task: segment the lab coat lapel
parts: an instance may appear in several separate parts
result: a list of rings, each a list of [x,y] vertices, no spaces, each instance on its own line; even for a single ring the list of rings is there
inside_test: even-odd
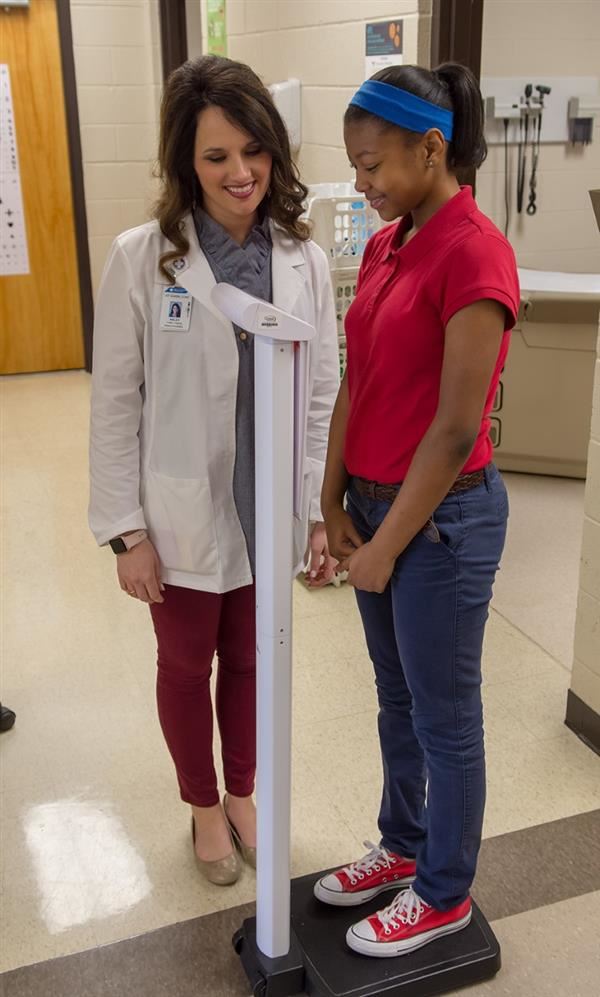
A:
[[[296,302],[305,282],[305,258],[300,244],[289,236],[278,227],[271,222],[271,230],[273,242],[272,269],[272,303],[279,308],[288,312],[293,312]]]
[[[273,304],[285,311],[293,312],[294,306],[305,283],[305,259],[301,246],[278,227],[271,222],[271,230],[273,242],[272,267],[272,292]],[[175,261],[174,276],[176,283],[184,287],[209,310],[212,314],[229,328],[231,324],[213,304],[211,298],[211,291],[216,283],[208,261],[199,246],[192,218],[189,214],[185,221],[185,228],[190,247],[187,256],[181,261]]]
[[[199,246],[192,215],[187,215],[185,221],[185,231],[190,247],[186,256],[180,261],[175,261],[174,272],[175,282],[187,290],[217,319],[227,328],[231,330],[231,324],[213,303],[211,297],[211,291],[217,285],[209,263]]]

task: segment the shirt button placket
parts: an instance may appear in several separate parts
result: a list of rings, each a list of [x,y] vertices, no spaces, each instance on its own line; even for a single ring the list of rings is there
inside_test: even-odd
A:
[[[382,281],[380,282],[370,300],[369,305],[369,311],[373,311],[387,287],[396,277],[399,267],[397,262],[396,265],[390,260],[390,269]]]

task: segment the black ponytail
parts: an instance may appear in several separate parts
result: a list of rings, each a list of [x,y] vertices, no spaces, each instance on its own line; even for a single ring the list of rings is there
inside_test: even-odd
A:
[[[454,113],[454,123],[453,138],[450,148],[449,165],[456,167],[479,167],[487,156],[487,147],[484,135],[484,116],[483,103],[478,83],[473,73],[468,68],[457,63],[443,63],[432,73],[448,91]]]
[[[484,135],[484,118],[483,103],[478,83],[473,73],[466,67],[457,63],[444,63],[433,71],[414,65],[395,66],[380,70],[371,78],[403,89],[421,98],[454,112],[453,138],[448,147],[447,164],[451,170],[468,167],[479,167],[486,157],[487,147]],[[376,116],[360,108],[350,105],[345,113],[345,124]],[[384,127],[399,127],[379,119]],[[411,135],[417,134],[401,129]]]

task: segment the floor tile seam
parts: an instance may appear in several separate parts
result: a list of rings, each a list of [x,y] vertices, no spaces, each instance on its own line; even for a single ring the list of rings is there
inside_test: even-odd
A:
[[[369,714],[377,715],[378,711],[378,707],[371,707],[366,709],[353,711],[349,713],[340,714],[332,718],[331,717],[321,720],[317,720],[301,721],[294,717],[293,725],[293,729],[306,729],[306,727],[313,725],[319,727],[328,723],[332,720],[336,722],[342,720]]]
[[[494,606],[491,606],[492,609],[503,621],[507,623],[522,636],[534,645],[546,655],[556,664],[569,674],[571,674],[571,667],[566,665],[543,645],[510,619],[507,615]]]

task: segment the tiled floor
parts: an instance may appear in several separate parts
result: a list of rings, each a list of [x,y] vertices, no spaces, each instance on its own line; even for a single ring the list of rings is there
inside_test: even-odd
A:
[[[600,968],[600,949],[597,943],[597,922],[600,893],[600,810],[484,841],[474,891],[477,902],[487,911],[502,948],[504,967],[496,979],[460,992],[480,997],[546,997],[557,992],[569,997],[597,997],[596,985]],[[230,939],[245,919],[254,913],[249,904],[174,924],[122,942],[19,969],[0,976],[1,997],[81,997],[149,997],[246,997],[250,990],[239,961],[233,954]],[[346,952],[338,925],[349,917],[343,910],[327,920],[329,936],[359,994],[357,971],[382,979],[390,963],[369,968],[361,957]],[[413,973],[417,959],[434,965],[448,959],[447,942],[440,940],[414,956],[401,957],[401,968]],[[308,919],[323,916],[316,901],[308,899]],[[572,858],[580,853],[586,856],[586,868]],[[553,871],[556,864],[563,870],[558,878]]]
[[[494,604],[497,611],[566,667],[571,668],[583,517],[584,481],[534,475],[508,474],[507,478],[511,503],[510,527],[503,565],[496,582]]]
[[[2,736],[3,918],[0,971],[96,947],[253,900],[255,883],[250,871],[229,890],[209,887],[196,876],[185,808],[179,801],[170,762],[155,718],[153,635],[145,607],[124,598],[115,582],[112,554],[97,550],[86,526],[88,377],[80,372],[2,380],[3,546],[2,698],[18,712],[15,730]],[[491,838],[600,808],[600,760],[563,726],[572,635],[583,498],[582,482],[508,475],[512,505],[511,532],[486,638],[485,698],[490,790],[484,834]],[[309,873],[355,856],[363,839],[375,836],[380,775],[373,682],[351,590],[345,587],[308,593],[298,582],[295,589],[295,641],[293,875]],[[481,989],[473,994],[545,995],[549,990],[527,988],[531,967],[544,958],[544,935],[530,911],[498,921],[498,932],[512,956],[500,989]],[[543,912],[549,938],[563,934],[580,976],[564,994],[592,997],[579,953],[587,951],[594,896],[562,900]],[[520,931],[531,932],[531,966],[524,956]]]

